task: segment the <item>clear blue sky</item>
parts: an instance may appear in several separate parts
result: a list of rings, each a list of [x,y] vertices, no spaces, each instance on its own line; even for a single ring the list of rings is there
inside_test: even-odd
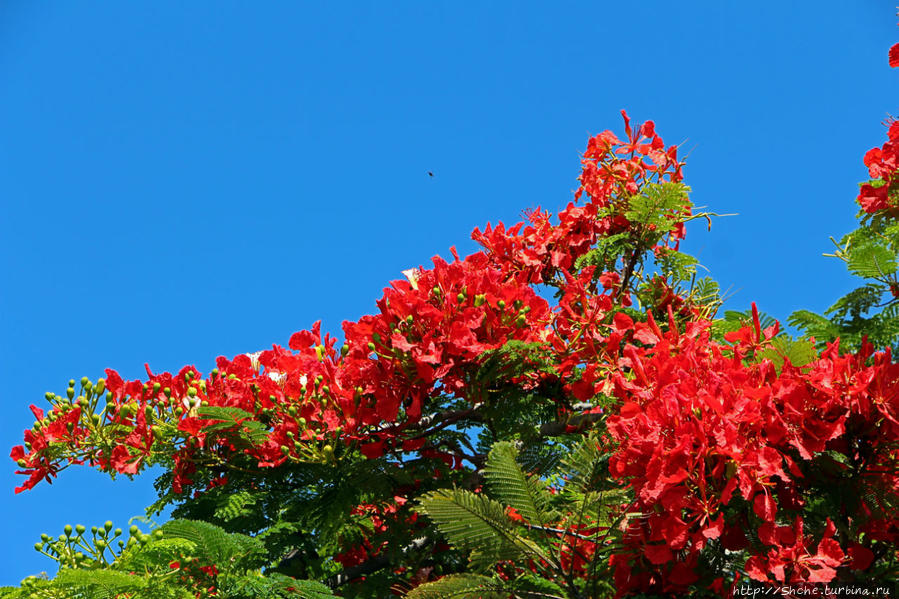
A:
[[[829,238],[853,229],[857,182],[866,177],[861,155],[886,137],[880,121],[898,106],[899,72],[888,69],[887,50],[899,37],[892,2],[700,2],[571,2],[547,11],[543,3],[356,2],[336,3],[145,2],[141,3],[0,3],[0,390],[3,455],[32,423],[28,403],[42,404],[45,390],[63,391],[68,380],[115,367],[126,377],[141,376],[144,362],[161,371],[191,363],[208,372],[215,357],[263,349],[321,318],[329,330],[372,310],[384,284],[454,244],[465,254],[475,249],[468,233],[488,221],[517,222],[522,209],[539,205],[554,211],[570,201],[587,135],[620,126],[619,109],[626,108],[636,120],[654,119],[664,140],[692,148],[685,176],[697,204],[740,215],[716,222],[710,234],[699,224],[688,235],[687,245],[735,296],[728,306],[743,309],[752,301],[781,319],[799,307],[821,310],[852,286],[841,265],[824,257]],[[59,534],[65,523],[124,523],[153,500],[152,477],[112,482],[88,469],[66,471],[56,482],[14,497],[14,465],[9,460],[0,479],[4,534],[0,548],[0,585],[55,566],[31,549],[41,532]]]

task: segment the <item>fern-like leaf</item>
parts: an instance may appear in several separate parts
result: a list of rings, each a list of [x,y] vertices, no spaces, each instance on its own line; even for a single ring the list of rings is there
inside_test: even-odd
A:
[[[458,489],[433,491],[421,498],[419,510],[434,520],[442,533],[446,535],[450,542],[461,549],[473,551],[470,557],[473,567],[488,567],[496,562],[519,559],[528,557],[550,561],[549,557],[532,541],[518,534],[514,525],[506,513],[506,508],[500,503],[481,495]]]
[[[508,599],[510,591],[504,590],[501,583],[489,577],[469,574],[452,574],[435,581],[420,585],[406,595],[407,599]]]
[[[487,482],[494,496],[514,508],[529,522],[541,525],[548,520],[547,510],[551,497],[544,484],[537,478],[526,475],[517,462],[518,452],[510,442],[501,442],[494,445],[489,454],[484,473]]]

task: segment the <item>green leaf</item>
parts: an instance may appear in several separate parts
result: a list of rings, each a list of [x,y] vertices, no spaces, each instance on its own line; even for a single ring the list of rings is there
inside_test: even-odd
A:
[[[421,498],[419,510],[435,521],[438,527],[451,543],[462,549],[472,551],[471,559],[474,567],[489,567],[499,561],[520,559],[527,555],[550,562],[549,557],[532,541],[518,534],[514,524],[507,515],[505,507],[500,503],[485,496],[458,489],[444,489],[429,493]]]
[[[896,256],[890,249],[875,241],[870,241],[859,245],[852,246],[848,252],[847,267],[852,273],[865,278],[882,278],[888,275],[894,274],[897,270]]]
[[[420,585],[405,595],[409,599],[508,599],[509,591],[504,589],[502,583],[492,578],[470,574],[451,574],[436,581]]]
[[[484,473],[487,482],[493,494],[500,500],[514,508],[529,522],[542,525],[547,519],[547,510],[551,497],[543,482],[537,478],[527,476],[516,461],[518,452],[510,442],[501,442],[494,445],[489,454]]]

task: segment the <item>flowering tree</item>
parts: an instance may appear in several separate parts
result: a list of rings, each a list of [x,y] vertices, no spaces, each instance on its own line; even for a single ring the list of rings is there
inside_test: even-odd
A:
[[[606,131],[588,140],[575,199],[554,217],[538,208],[513,227],[487,225],[471,234],[483,251],[409,270],[385,290],[375,313],[343,324],[342,341],[315,326],[291,335],[288,346],[219,360],[208,375],[191,366],[129,382],[109,368],[103,378],[71,380],[64,394],[47,393],[49,411],[32,406],[36,421],[10,455],[26,478],[16,492],[31,488],[76,463],[131,476],[156,463],[165,467],[151,513],[173,504],[175,520],[147,534],[132,526],[128,540],[113,524],[67,527],[57,539],[45,535],[34,547],[60,563],[55,580],[26,579],[9,597],[418,597],[518,597],[729,596],[736,587],[894,581],[899,573],[899,369],[891,355],[899,339],[899,122],[888,122],[888,142],[864,155],[871,178],[859,191],[861,227],[842,239],[835,252],[864,283],[822,315],[800,310],[788,321],[808,334],[795,340],[757,310],[719,315],[718,285],[697,275],[697,260],[678,249],[691,221],[711,226],[714,214],[693,211],[677,146],[666,146],[651,120],[635,126],[624,113],[624,137]]]

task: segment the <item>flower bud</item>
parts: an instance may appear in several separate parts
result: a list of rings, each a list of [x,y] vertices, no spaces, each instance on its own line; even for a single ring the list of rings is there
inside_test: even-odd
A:
[[[111,521],[106,521],[104,524],[104,528],[106,532],[109,532],[113,527],[113,522]]]
[[[458,303],[463,303],[465,300],[466,299],[465,294],[461,293],[458,293],[456,298]]]
[[[98,395],[104,393],[105,389],[105,384],[106,382],[104,378],[99,378],[96,385],[96,391]]]
[[[474,301],[474,305],[475,307],[479,307],[483,305],[486,301],[486,295],[484,294],[478,294],[477,296],[476,294]]]
[[[76,532],[78,535],[82,535],[85,531],[86,530],[85,526],[81,524],[77,524],[75,528]]]
[[[74,387],[69,386],[66,391],[67,397],[71,400],[73,399],[75,395],[75,391]]]
[[[70,379],[68,385],[70,387],[74,387],[76,383],[75,379]]]
[[[371,342],[370,341],[367,345],[367,348],[372,352],[376,351],[376,347],[375,343]]]
[[[80,382],[83,387],[87,385],[90,382],[88,378],[89,377],[83,376],[80,381]]]
[[[21,468],[25,468],[27,465],[27,463],[25,459],[20,459],[15,463]]]
[[[187,391],[187,395],[192,398],[196,396],[197,392],[196,388],[192,387],[189,387]]]
[[[340,353],[341,357],[345,357],[348,353],[350,348],[349,344],[345,344],[341,347],[341,351]]]
[[[34,545],[34,549],[39,552],[42,551],[43,547],[43,544],[41,543],[35,543]]]
[[[64,526],[64,532],[66,536],[66,537],[70,537],[73,531],[73,527],[68,524]]]

